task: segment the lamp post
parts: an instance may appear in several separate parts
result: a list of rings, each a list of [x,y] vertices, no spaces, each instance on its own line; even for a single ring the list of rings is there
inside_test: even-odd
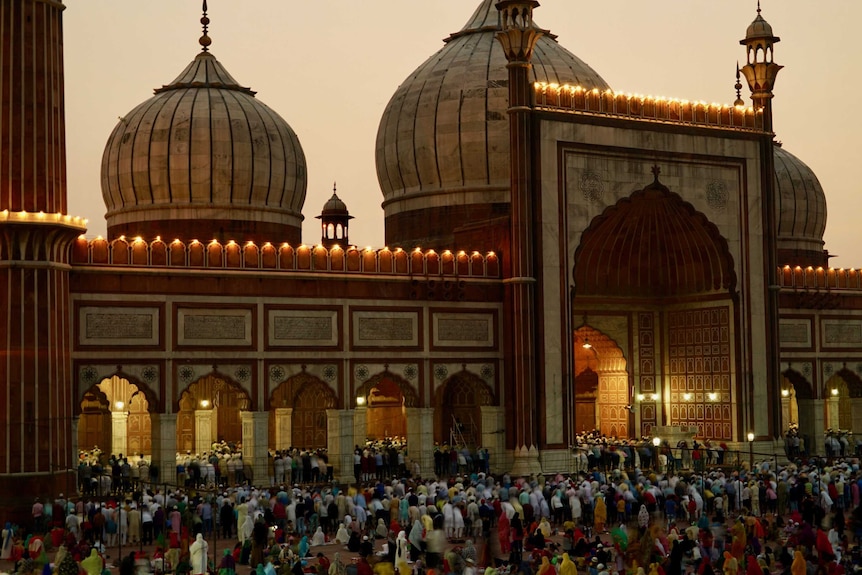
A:
[[[653,437],[652,442],[655,448],[654,450],[655,466],[656,470],[661,471],[660,466],[660,456],[659,449],[661,441],[659,437]]]
[[[749,443],[750,465],[750,469],[753,474],[753,442],[756,435],[752,432],[748,432],[747,437]]]

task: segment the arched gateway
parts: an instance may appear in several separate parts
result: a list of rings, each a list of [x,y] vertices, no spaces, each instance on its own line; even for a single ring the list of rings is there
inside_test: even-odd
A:
[[[655,182],[618,202],[593,219],[581,236],[575,255],[572,324],[579,327],[574,335],[575,432],[582,432],[591,422],[591,402],[596,402],[594,427],[609,435],[647,434],[654,425],[698,426],[700,437],[733,441],[735,435],[737,383],[734,373],[739,373],[733,336],[737,321],[736,277],[727,242],[707,217],[659,182],[659,169],[654,168]],[[596,369],[605,362],[614,363],[615,367]]]

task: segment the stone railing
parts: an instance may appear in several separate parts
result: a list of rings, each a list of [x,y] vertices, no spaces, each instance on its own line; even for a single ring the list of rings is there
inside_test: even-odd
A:
[[[726,129],[733,129],[751,131],[761,131],[761,114],[750,107],[713,104],[660,97],[638,95],[620,93],[609,90],[588,89],[578,86],[534,83],[534,105],[536,109],[610,116],[667,123],[686,124]]]
[[[252,270],[267,270],[287,272],[344,273],[385,275],[499,278],[501,274],[499,258],[494,252],[478,253],[427,250],[379,249],[335,246],[329,249],[322,246],[257,244],[250,242],[241,244],[231,241],[223,244],[215,240],[205,243],[196,240],[186,243],[177,240],[166,242],[160,239],[148,242],[140,238],[132,239],[121,237],[110,241],[103,238],[87,239],[81,235],[72,247],[72,264],[76,266],[112,266],[185,269]]]

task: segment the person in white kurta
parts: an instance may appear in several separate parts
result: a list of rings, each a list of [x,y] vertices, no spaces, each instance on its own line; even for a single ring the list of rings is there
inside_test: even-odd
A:
[[[191,571],[192,575],[203,575],[207,573],[207,566],[208,560],[207,558],[208,544],[203,538],[202,534],[197,534],[195,541],[189,548],[190,555]]]

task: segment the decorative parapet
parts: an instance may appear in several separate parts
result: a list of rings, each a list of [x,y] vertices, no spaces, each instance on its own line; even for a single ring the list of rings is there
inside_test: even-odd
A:
[[[24,224],[47,225],[60,225],[81,230],[86,230],[88,220],[75,216],[58,213],[33,212],[23,211],[11,211],[5,209],[0,212],[0,223]]]
[[[580,86],[562,85],[537,82],[534,86],[534,108],[541,110],[558,111],[591,115],[599,115],[666,123],[694,125],[707,127],[762,132],[762,112],[756,111],[751,107],[723,105],[719,104],[622,93],[609,90],[588,89]]]
[[[109,241],[101,237],[89,240],[81,235],[72,246],[72,262],[74,266],[108,266],[156,269],[170,268],[175,269],[256,270],[345,274],[368,274],[390,276],[441,276],[448,277],[499,278],[501,273],[498,256],[493,251],[486,254],[429,250],[378,249],[334,246],[328,249],[323,246],[257,244],[250,242],[241,245],[232,240],[224,244],[215,240],[205,243],[195,240],[187,244],[177,240],[166,242],[158,238],[149,243],[140,238],[130,239],[122,237]]]
[[[777,269],[778,287],[782,289],[805,290],[833,290],[862,291],[862,271],[854,268],[835,268],[791,266],[788,265]]]

